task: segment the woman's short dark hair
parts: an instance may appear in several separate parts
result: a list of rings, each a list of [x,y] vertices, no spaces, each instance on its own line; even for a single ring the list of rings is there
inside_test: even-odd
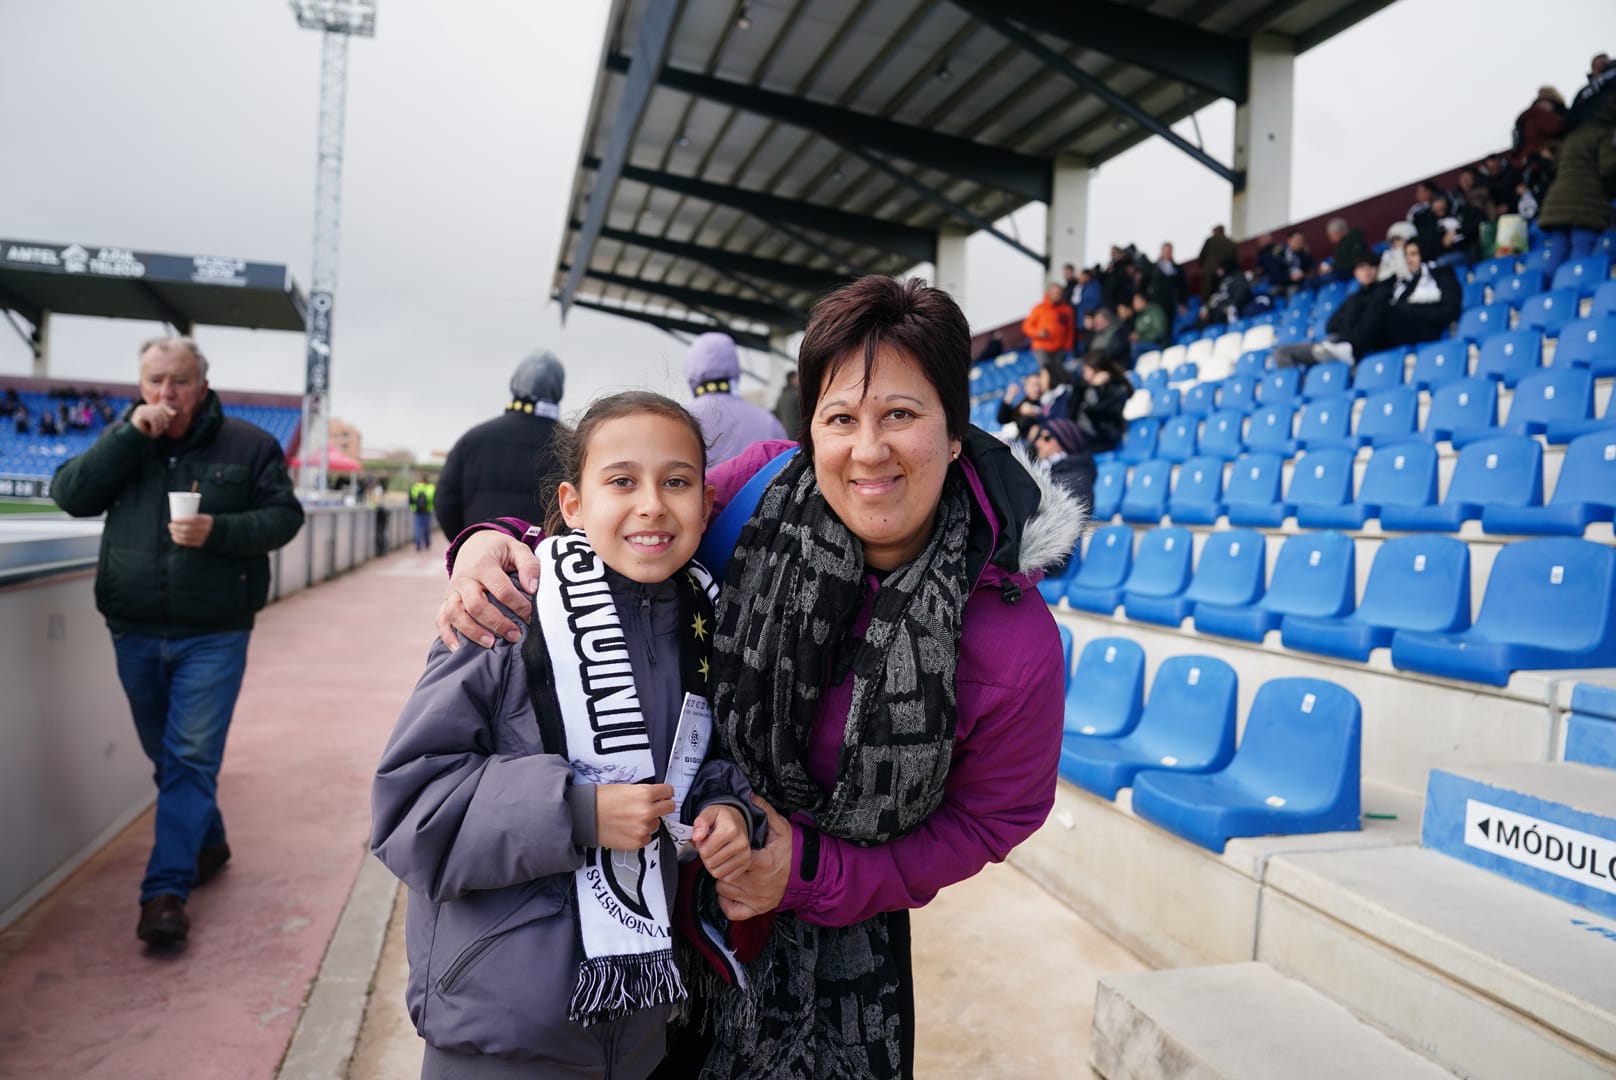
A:
[[[594,401],[573,426],[558,424],[553,430],[551,448],[555,464],[553,475],[541,478],[540,503],[546,510],[544,526],[547,535],[555,535],[569,531],[561,513],[557,491],[560,483],[567,482],[578,488],[590,442],[595,432],[608,421],[636,415],[661,416],[683,424],[691,430],[700,449],[702,475],[704,479],[707,465],[707,443],[699,422],[686,408],[671,399],[650,391],[632,390],[613,394]]]
[[[825,384],[856,354],[862,355],[864,378],[867,384],[877,354],[888,349],[910,356],[939,395],[950,437],[963,439],[969,422],[969,369],[971,361],[969,326],[957,303],[944,291],[915,278],[903,282],[883,275],[867,275],[834,291],[814,305],[798,354],[799,385],[803,414],[803,434],[808,435]],[[803,451],[812,456],[811,438],[803,438]]]

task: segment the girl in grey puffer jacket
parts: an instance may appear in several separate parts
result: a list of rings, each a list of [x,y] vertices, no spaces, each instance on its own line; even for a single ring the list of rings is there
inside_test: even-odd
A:
[[[372,849],[410,888],[406,933],[409,1012],[426,1044],[423,1077],[644,1078],[663,1057],[668,1012],[685,995],[672,961],[670,918],[676,875],[675,831],[720,880],[743,870],[766,825],[736,767],[687,749],[687,735],[705,710],[706,647],[711,637],[710,579],[691,561],[711,504],[700,428],[681,406],[657,395],[631,392],[597,402],[562,447],[568,481],[559,487],[558,511],[573,532],[546,542],[551,557],[523,641],[487,650],[433,646],[425,673],[406,704],[374,778]],[[677,806],[674,792],[688,782],[688,796]]]

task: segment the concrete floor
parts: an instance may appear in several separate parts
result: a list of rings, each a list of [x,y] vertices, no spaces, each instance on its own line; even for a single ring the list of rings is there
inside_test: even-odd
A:
[[[916,1075],[931,1080],[1013,1080],[1090,1077],[1087,1058],[1096,980],[1102,975],[1146,970],[1146,966],[1008,864],[991,865],[975,878],[944,891],[931,905],[914,913],[913,926],[918,1025]],[[401,893],[374,980],[374,987],[348,1080],[398,1080],[419,1075],[422,1045],[404,1011],[403,898]]]

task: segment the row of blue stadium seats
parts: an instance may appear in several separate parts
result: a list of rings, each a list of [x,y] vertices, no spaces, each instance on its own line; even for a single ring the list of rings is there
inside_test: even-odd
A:
[[[65,460],[83,452],[99,437],[102,426],[98,419],[89,431],[67,431],[58,435],[20,434],[0,422],[0,475],[16,478],[48,479]],[[284,450],[295,434],[301,419],[301,410],[295,407],[249,406],[225,405],[225,413],[261,427],[275,437]],[[129,402],[120,399],[107,399],[121,415]],[[54,401],[41,394],[20,394],[19,398],[26,402],[31,398]]]
[[[1396,387],[1368,396],[1354,419],[1354,402],[1345,398],[1324,398],[1298,404],[1287,402],[1246,411],[1237,407],[1202,415],[1194,412],[1168,418],[1146,417],[1130,422],[1120,448],[1100,462],[1132,464],[1161,459],[1179,463],[1197,455],[1231,459],[1246,451],[1273,453],[1288,458],[1305,449],[1375,446],[1404,441],[1447,442],[1459,449],[1473,440],[1505,434],[1540,435],[1554,445],[1583,435],[1616,427],[1616,415],[1608,400],[1602,417],[1595,414],[1595,379],[1586,369],[1549,369],[1522,380],[1511,395],[1506,419],[1499,421],[1499,385],[1483,376],[1441,385],[1430,395],[1423,428],[1420,424],[1420,392],[1411,387]]]
[[[1438,502],[1438,452],[1427,442],[1398,442],[1376,447],[1354,491],[1354,450],[1342,448],[1315,449],[1298,459],[1282,496],[1283,460],[1275,453],[1247,453],[1234,461],[1225,487],[1225,461],[1217,457],[1193,457],[1179,464],[1160,458],[1132,466],[1113,461],[1099,468],[1093,498],[1093,519],[1153,524],[1166,519],[1182,524],[1214,524],[1223,517],[1232,525],[1278,527],[1293,516],[1303,528],[1361,528],[1373,518],[1384,531],[1457,531],[1466,521],[1479,520],[1484,532],[1511,535],[1582,535],[1590,523],[1616,518],[1616,429],[1615,425],[1574,438],[1564,454],[1551,498],[1544,503],[1543,450],[1537,439],[1516,434],[1469,441],[1459,453],[1444,497]]]
[[[1349,831],[1359,829],[1361,708],[1352,693],[1327,680],[1291,678],[1270,680],[1258,688],[1237,746],[1237,675],[1225,662],[1209,656],[1181,655],[1164,658],[1144,699],[1144,650],[1127,638],[1097,638],[1086,644],[1070,682],[1059,772],[1067,780],[1109,800],[1123,787],[1133,788],[1133,810],[1145,819],[1218,853],[1234,837]]]
[[[1517,541],[1501,547],[1490,571],[1479,615],[1471,622],[1469,544],[1431,533],[1390,539],[1380,545],[1359,602],[1355,596],[1355,544],[1349,536],[1333,531],[1296,534],[1285,540],[1266,583],[1266,542],[1260,533],[1245,529],[1221,530],[1208,536],[1197,561],[1191,532],[1176,525],[1146,530],[1134,555],[1132,528],[1119,524],[1098,530],[1066,579],[1064,600],[1070,607],[1110,616],[1120,607],[1132,619],[1177,627],[1188,617],[1200,632],[1258,642],[1276,628],[1287,648],[1365,661],[1373,648],[1389,646],[1395,668],[1504,686],[1513,670],[1616,666],[1616,611],[1610,601],[1616,586],[1616,548],[1590,541],[1559,537]],[[1047,601],[1058,586],[1041,589]]]

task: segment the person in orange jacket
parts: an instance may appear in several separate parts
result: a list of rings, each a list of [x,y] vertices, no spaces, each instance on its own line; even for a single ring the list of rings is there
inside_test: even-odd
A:
[[[1059,283],[1050,283],[1047,288],[1044,299],[1035,306],[1022,324],[1022,329],[1041,367],[1048,369],[1058,368],[1072,349],[1074,342],[1074,315],[1072,307],[1064,301],[1064,290]]]

